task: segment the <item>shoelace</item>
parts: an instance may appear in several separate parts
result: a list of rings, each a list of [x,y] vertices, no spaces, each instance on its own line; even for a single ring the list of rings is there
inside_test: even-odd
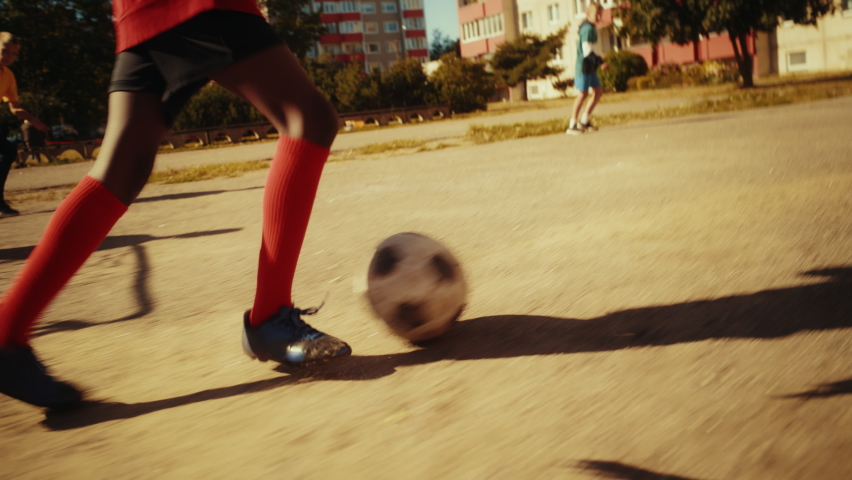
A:
[[[324,334],[309,325],[300,317],[303,315],[308,316],[315,315],[325,305],[325,298],[322,303],[318,306],[305,309],[292,308],[289,317],[290,322],[298,335],[303,337],[307,336],[313,340]]]

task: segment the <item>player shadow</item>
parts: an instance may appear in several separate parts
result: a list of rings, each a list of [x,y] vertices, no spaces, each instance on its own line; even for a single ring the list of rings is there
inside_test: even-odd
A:
[[[256,186],[254,187],[249,187],[240,189],[224,190],[216,190],[196,192],[188,192],[176,194],[169,194],[150,197],[144,197],[136,199],[133,203],[142,203],[169,200],[178,200],[226,193],[244,191],[259,189],[263,189],[265,186]]]
[[[738,295],[709,300],[623,310],[587,320],[527,315],[497,315],[460,321],[445,335],[411,351],[387,355],[354,356],[324,368],[300,369],[278,366],[276,370],[287,375],[277,378],[213,389],[163,400],[133,404],[91,402],[79,411],[48,414],[43,424],[49,428],[61,430],[91,425],[112,420],[131,418],[164,409],[313,381],[361,381],[378,379],[394,374],[397,369],[448,360],[460,361],[609,351],[729,338],[769,339],[783,337],[800,332],[852,328],[852,267],[840,267],[807,272],[803,275],[826,278],[821,283],[762,291],[747,295]],[[847,393],[849,382],[841,382],[818,396],[826,396],[831,392]]]
[[[782,398],[792,398],[809,399],[833,397],[834,396],[852,394],[852,378],[831,383],[825,383],[811,390],[795,394],[785,396]]]
[[[150,265],[144,243],[157,240],[172,239],[186,239],[231,233],[242,230],[239,228],[193,232],[172,236],[159,237],[148,235],[130,235],[108,236],[96,250],[101,251],[129,247],[136,258],[136,267],[133,290],[137,307],[136,311],[121,318],[98,322],[71,319],[52,322],[41,322],[33,329],[33,336],[37,337],[64,331],[74,331],[96,326],[112,324],[141,318],[153,311],[153,304],[148,281],[149,277]],[[0,249],[0,258],[4,258],[4,251]],[[30,251],[35,247],[22,247]],[[14,253],[19,255],[20,251]],[[29,254],[23,257],[24,260]]]
[[[424,344],[422,348],[399,354],[372,356],[354,356],[346,362],[315,373],[303,374],[314,380],[362,380],[380,378],[394,373],[397,368],[424,364],[445,360],[473,360],[606,351],[659,346],[716,339],[746,338],[761,339],[779,338],[800,332],[852,328],[852,267],[840,267],[806,272],[807,277],[825,277],[825,281],[815,284],[764,291],[709,300],[623,310],[588,320],[526,315],[501,315],[475,318],[458,322],[445,336]],[[293,370],[282,366],[280,371],[293,374]]]
[[[600,478],[622,480],[696,480],[691,478],[668,474],[664,474],[624,464],[619,462],[596,460],[584,460],[578,463],[578,468],[585,471],[593,471]]]
[[[128,419],[171,408],[268,390],[285,386],[297,384],[300,380],[297,376],[282,376],[275,378],[210,389],[186,395],[160,400],[130,404],[95,400],[84,401],[79,407],[68,411],[59,410],[55,411],[49,410],[45,412],[45,417],[41,424],[47,428],[55,431],[68,430],[90,426],[110,421]]]

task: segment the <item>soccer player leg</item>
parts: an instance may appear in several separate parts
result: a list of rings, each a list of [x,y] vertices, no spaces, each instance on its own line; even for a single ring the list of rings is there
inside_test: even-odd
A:
[[[167,114],[158,94],[145,92],[113,91],[109,97],[109,113],[106,131],[99,155],[88,176],[100,182],[124,204],[129,206],[139,194],[149,178],[160,143],[168,129]]]
[[[0,376],[0,392],[35,405],[53,407],[70,405],[79,401],[80,395],[73,387],[53,379],[37,359],[29,346],[30,334],[33,325],[42,312],[103,240],[147,181],[160,140],[165,130],[166,121],[159,98],[152,94],[113,92],[110,96],[109,116],[105,135],[99,156],[91,171],[63,201],[52,216],[40,241],[0,303],[0,362],[3,372]]]
[[[293,308],[292,283],[322,171],[338,129],[337,115],[332,105],[318,90],[287,47],[279,45],[258,52],[212,75],[216,82],[250,102],[277,128],[280,136],[267,178],[263,201],[263,227],[255,299],[252,309],[245,315],[243,344],[247,354],[262,360],[272,360],[293,365],[318,364],[349,355],[352,349],[343,341],[314,329],[301,320],[300,315],[313,312]]]

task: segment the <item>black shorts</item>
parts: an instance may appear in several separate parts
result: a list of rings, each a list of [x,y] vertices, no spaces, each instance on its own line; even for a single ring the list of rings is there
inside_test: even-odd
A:
[[[117,54],[108,93],[120,91],[153,93],[160,96],[171,124],[185,104],[195,92],[210,81],[210,76],[223,68],[268,48],[284,43],[263,17],[252,14],[228,10],[213,10],[204,12],[181,24],[153,38]]]

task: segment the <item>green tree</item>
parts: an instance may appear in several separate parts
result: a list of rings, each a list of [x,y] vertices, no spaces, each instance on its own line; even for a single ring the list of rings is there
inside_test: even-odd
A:
[[[362,64],[358,62],[352,62],[336,73],[334,79],[336,85],[335,96],[337,100],[337,108],[339,112],[344,113],[376,109],[380,108],[382,104],[381,97],[381,76],[380,72],[362,73]]]
[[[487,65],[484,61],[472,60],[461,58],[454,52],[450,52],[440,58],[440,65],[431,77],[436,89],[439,102],[449,104],[453,112],[462,113],[485,109],[488,101],[495,93],[495,76],[487,71]]]
[[[753,87],[753,59],[747,48],[748,35],[757,31],[770,32],[776,29],[782,19],[787,19],[802,25],[816,25],[818,18],[835,11],[835,0],[753,0],[747,1],[725,0],[704,0],[709,3],[704,23],[708,30],[721,33],[727,31],[734,50],[744,87]]]
[[[9,31],[20,38],[21,54],[12,68],[16,76],[24,107],[50,126],[62,121],[75,126],[82,136],[105,123],[107,106],[107,91],[114,59],[114,39],[109,0],[0,0],[0,31]]]
[[[557,77],[563,69],[550,65],[564,44],[564,39],[567,29],[563,29],[543,39],[539,36],[528,34],[523,34],[514,40],[502,44],[495,52],[489,63],[499,83],[511,87],[521,84],[525,85],[527,81],[552,77]]]
[[[336,94],[337,87],[335,81],[335,76],[337,72],[343,69],[345,65],[335,59],[333,55],[326,53],[317,58],[302,58],[301,61],[303,67],[312,81],[317,87],[331,102],[337,106],[338,102]]]
[[[460,55],[460,45],[458,39],[454,40],[449,37],[444,35],[439,29],[434,29],[432,34],[433,38],[429,48],[430,60],[437,60],[447,53],[456,52],[457,55]]]
[[[748,49],[748,37],[757,32],[772,32],[783,18],[805,25],[815,25],[819,18],[834,11],[836,0],[632,0],[629,5],[617,8],[614,15],[624,23],[619,34],[641,36],[654,43],[666,36],[676,43],[684,45],[690,42],[697,43],[701,36],[705,36],[709,33],[727,33],[731,42],[744,87],[753,87],[753,58]]]
[[[209,127],[226,126],[247,123],[261,122],[266,121],[262,114],[246,101],[234,95],[219,85],[211,82],[192,97],[175,120],[174,125],[174,130],[183,130]]]
[[[385,97],[390,108],[435,104],[437,101],[434,87],[425,73],[419,58],[409,58],[400,61],[393,65],[382,80]]]
[[[266,7],[270,24],[291,50],[299,58],[305,58],[311,48],[326,31],[320,20],[321,11],[313,11],[311,7],[313,2],[309,0],[261,0],[260,5]]]

